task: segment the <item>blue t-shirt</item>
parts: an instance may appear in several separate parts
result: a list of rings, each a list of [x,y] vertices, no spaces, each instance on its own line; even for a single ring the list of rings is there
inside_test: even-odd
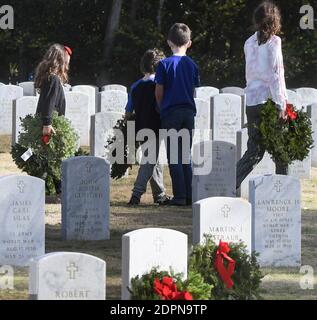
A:
[[[142,78],[138,80],[131,85],[130,92],[128,96],[128,101],[125,109],[126,111],[131,113],[134,111],[135,107],[133,104],[133,101],[132,96],[133,92],[138,86],[139,85],[143,83],[150,82],[154,82],[155,77],[156,76],[152,75],[146,80],[145,80]]]
[[[194,89],[200,85],[199,72],[197,66],[192,59],[187,56],[178,56],[174,55],[161,61],[158,66],[156,73],[155,82],[160,85],[164,85],[164,94],[160,109],[161,118],[164,118],[168,114],[171,109],[178,108],[189,108],[193,110],[196,115],[196,108],[194,98]]]

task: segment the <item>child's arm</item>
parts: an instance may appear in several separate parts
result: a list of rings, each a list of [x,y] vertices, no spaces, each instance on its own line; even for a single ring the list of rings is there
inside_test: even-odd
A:
[[[271,61],[272,71],[273,71],[270,83],[270,89],[272,96],[273,100],[279,105],[281,109],[281,114],[286,108],[286,103],[287,97],[285,80],[284,73],[284,68],[282,50],[281,42],[280,38],[276,38],[276,41],[272,43],[271,52]]]
[[[157,103],[159,108],[160,108],[163,98],[164,94],[164,86],[159,84],[156,84],[155,94]]]

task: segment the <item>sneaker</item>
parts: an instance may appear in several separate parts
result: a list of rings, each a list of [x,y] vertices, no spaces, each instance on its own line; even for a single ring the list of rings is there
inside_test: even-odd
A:
[[[160,205],[175,206],[186,206],[186,202],[185,198],[184,200],[177,200],[174,198],[172,199],[170,199],[160,204]]]
[[[158,199],[154,200],[154,203],[157,204],[161,205],[165,203],[165,202],[169,202],[171,199],[171,197],[167,195],[165,195],[163,196]]]
[[[140,198],[136,197],[137,196],[132,196],[129,202],[128,201],[128,205],[135,206],[135,205],[139,205],[140,203]]]

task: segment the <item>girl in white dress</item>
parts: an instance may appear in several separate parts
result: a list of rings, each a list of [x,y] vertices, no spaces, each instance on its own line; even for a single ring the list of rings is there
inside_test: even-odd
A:
[[[248,124],[248,134],[249,138],[246,152],[237,165],[237,188],[239,188],[242,182],[254,168],[263,158],[265,151],[260,142],[261,138],[260,132],[257,128],[260,123],[262,106],[271,98],[274,101],[279,112],[281,118],[286,118],[285,114],[287,99],[287,95],[285,82],[281,38],[276,35],[281,30],[281,18],[279,9],[273,2],[265,1],[258,6],[254,13],[254,24],[257,31],[246,41],[244,48],[246,60],[246,77],[247,85],[246,89],[247,105],[246,109]],[[287,175],[288,168],[287,166],[276,163],[276,174]]]

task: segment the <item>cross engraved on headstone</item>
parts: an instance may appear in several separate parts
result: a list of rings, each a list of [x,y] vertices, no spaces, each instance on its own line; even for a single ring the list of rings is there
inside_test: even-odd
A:
[[[26,186],[24,182],[21,180],[20,180],[17,185],[18,188],[20,193],[24,193],[24,190]]]
[[[226,98],[225,101],[226,105],[229,106],[230,106],[231,102],[229,98]]]
[[[164,245],[164,241],[160,238],[158,238],[153,241],[155,242],[153,242],[156,248],[157,253],[158,252],[161,252],[162,246]]]
[[[70,262],[69,266],[66,269],[69,274],[69,279],[71,280],[75,280],[76,278],[76,271],[77,273],[79,269],[78,268],[74,262]]]
[[[87,173],[91,173],[92,166],[90,162],[87,162],[85,168],[86,166]]]
[[[229,218],[229,214],[231,210],[231,208],[226,204],[221,210],[221,211],[223,214],[224,218]]]
[[[281,192],[282,182],[281,184],[280,180],[276,182],[274,186],[274,188],[277,192]]]

